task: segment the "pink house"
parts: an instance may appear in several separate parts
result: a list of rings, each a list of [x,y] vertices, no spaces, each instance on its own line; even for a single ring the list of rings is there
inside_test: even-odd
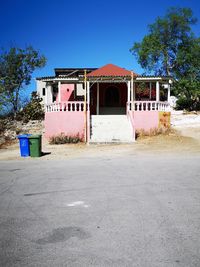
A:
[[[47,138],[63,133],[69,136],[76,136],[78,135],[88,143],[103,142],[131,142],[135,141],[135,131],[142,130],[149,131],[154,128],[165,127],[169,126],[170,112],[169,100],[170,94],[170,86],[172,82],[170,77],[154,76],[142,76],[130,71],[112,64],[108,64],[98,69],[96,68],[63,68],[55,69],[55,76],[37,78],[37,91],[43,99],[45,106],[45,134]]]

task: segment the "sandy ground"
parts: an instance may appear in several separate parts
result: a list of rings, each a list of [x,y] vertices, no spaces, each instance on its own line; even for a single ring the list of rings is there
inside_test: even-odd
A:
[[[171,119],[172,128],[172,132],[167,135],[160,135],[151,137],[147,137],[139,138],[135,143],[131,144],[111,144],[101,145],[103,144],[95,145],[76,144],[56,145],[50,145],[43,137],[42,146],[42,151],[44,152],[44,156],[39,159],[41,160],[62,159],[66,158],[81,157],[95,157],[112,156],[116,157],[125,154],[138,154],[146,152],[147,153],[182,153],[200,153],[200,114],[192,114],[184,115],[180,113],[172,114],[172,121]],[[24,160],[19,154],[19,146],[17,142],[1,149],[0,150],[0,160]],[[32,160],[31,158],[26,158],[25,160]]]

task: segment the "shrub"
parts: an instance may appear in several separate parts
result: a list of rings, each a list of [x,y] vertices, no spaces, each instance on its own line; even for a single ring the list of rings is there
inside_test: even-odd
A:
[[[176,95],[178,99],[176,103],[176,109],[178,110],[182,110],[184,109],[188,111],[196,111],[200,110],[200,81],[196,80],[191,80],[183,79],[179,81],[176,81],[173,86],[173,93]]]
[[[6,128],[6,124],[5,124],[4,120],[0,120],[0,134],[4,132]]]
[[[179,110],[185,110],[189,111],[196,110],[200,110],[200,103],[195,100],[191,99],[187,99],[186,97],[181,97],[177,100],[176,105],[176,109]]]
[[[20,111],[16,114],[16,119],[19,120],[23,120],[25,123],[31,120],[43,120],[44,118],[44,108],[42,104],[41,105],[42,100],[43,99],[39,97],[36,92],[33,92],[31,98],[30,102]]]
[[[67,136],[63,133],[60,133],[62,134],[56,136],[52,136],[49,141],[50,144],[60,144],[75,143],[73,144],[80,142],[82,142],[82,139],[78,136],[80,135],[74,136]]]

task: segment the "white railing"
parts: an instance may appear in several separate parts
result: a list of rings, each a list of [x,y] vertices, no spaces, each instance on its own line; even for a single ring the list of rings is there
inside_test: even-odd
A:
[[[135,101],[131,102],[127,102],[127,110],[138,111],[170,111],[170,104],[168,102],[154,101]]]
[[[46,112],[75,112],[80,111],[78,112],[85,111],[85,105],[83,101],[78,101],[80,102],[74,101],[70,101],[66,102],[58,103],[54,103],[47,105],[46,106]]]

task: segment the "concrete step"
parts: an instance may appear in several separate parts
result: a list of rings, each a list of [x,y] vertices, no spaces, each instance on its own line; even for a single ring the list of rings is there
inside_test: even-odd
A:
[[[92,115],[91,118],[91,138],[90,142],[106,143],[115,142],[119,143],[120,142],[129,143],[134,141],[132,127],[126,115]]]

